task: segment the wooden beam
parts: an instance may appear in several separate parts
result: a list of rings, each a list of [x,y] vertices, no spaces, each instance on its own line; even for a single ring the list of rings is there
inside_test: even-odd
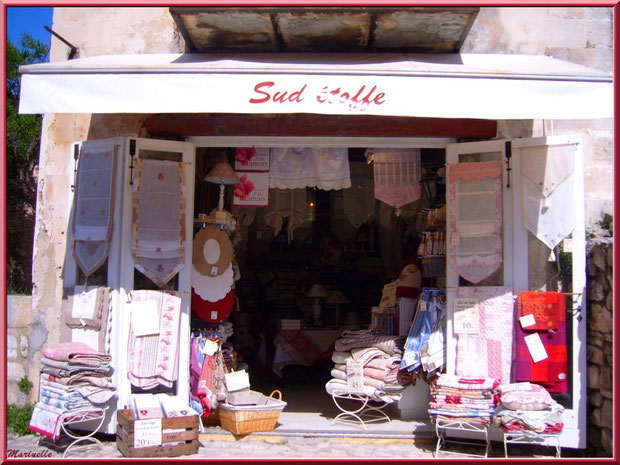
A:
[[[497,129],[497,122],[493,120],[398,117],[370,116],[372,115],[356,116],[302,114],[261,114],[257,115],[247,114],[163,114],[147,117],[145,127],[151,137],[228,136],[321,136],[368,137],[449,137],[461,139],[490,139],[496,137]]]

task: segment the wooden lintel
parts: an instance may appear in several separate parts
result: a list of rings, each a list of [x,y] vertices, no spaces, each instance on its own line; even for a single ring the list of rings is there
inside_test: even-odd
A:
[[[301,114],[262,114],[258,115],[246,114],[162,114],[148,117],[144,126],[151,137],[208,136],[334,136],[353,137],[451,137],[461,139],[490,139],[496,137],[497,121],[483,119],[392,117],[368,115],[356,116]]]

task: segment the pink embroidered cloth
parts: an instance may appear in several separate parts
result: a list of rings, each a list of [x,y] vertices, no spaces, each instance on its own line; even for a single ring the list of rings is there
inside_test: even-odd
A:
[[[457,298],[477,299],[478,334],[457,334],[456,359],[456,374],[464,377],[497,378],[506,383],[510,382],[512,358],[514,307],[514,301],[512,291],[507,287],[460,287],[457,292]]]
[[[454,207],[449,210],[448,226],[450,231],[449,258],[449,266],[462,277],[475,284],[488,277],[500,268],[502,260],[502,165],[500,161],[450,164],[448,174],[449,183],[448,202]]]
[[[178,360],[181,306],[181,298],[176,296],[176,292],[168,292],[139,290],[130,292],[130,302],[156,301],[158,309],[159,321],[159,334],[140,336],[135,336],[132,323],[130,323],[129,334],[128,361],[128,377],[133,385],[145,389],[152,389],[159,385],[171,388],[178,375]]]
[[[421,172],[421,154],[420,149],[404,149],[392,148],[390,149],[375,149],[373,153],[374,159],[374,175],[375,197],[379,200],[399,210],[403,206],[418,200],[421,196],[421,186],[420,182]]]
[[[98,352],[88,345],[82,342],[63,342],[47,348],[43,349],[43,355],[52,360],[96,367],[101,366],[107,366],[112,357],[108,354]]]

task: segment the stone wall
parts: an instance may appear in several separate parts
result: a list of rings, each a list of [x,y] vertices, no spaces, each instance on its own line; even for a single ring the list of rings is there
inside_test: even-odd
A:
[[[19,390],[18,383],[26,375],[33,384],[38,384],[38,379],[32,379],[28,373],[28,367],[32,362],[32,357],[35,352],[31,347],[41,347],[42,342],[37,340],[38,336],[36,326],[32,324],[32,309],[30,296],[8,295],[7,301],[7,404],[24,405],[30,403],[29,396]]]
[[[613,313],[613,238],[605,237],[590,240],[587,245],[587,290],[588,328],[587,342],[588,384],[588,442],[589,446],[610,456],[613,455]]]

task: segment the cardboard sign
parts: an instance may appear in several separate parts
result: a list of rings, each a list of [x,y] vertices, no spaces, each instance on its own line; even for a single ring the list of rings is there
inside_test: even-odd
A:
[[[140,448],[145,447],[158,446],[162,444],[162,418],[155,418],[157,419],[135,420],[134,423],[134,448]]]
[[[397,280],[387,284],[383,287],[382,296],[379,306],[382,307],[392,307],[396,306],[396,296]]]
[[[474,298],[460,298],[456,297],[454,303],[454,334],[479,334],[479,316],[478,299]]]
[[[234,185],[234,206],[243,207],[266,207],[268,204],[269,180],[269,172],[249,172],[237,171],[240,182]]]
[[[240,171],[249,172],[247,171],[262,172],[269,171],[270,156],[270,149],[267,147],[237,147],[235,155],[235,170]]]
[[[249,377],[247,372],[244,370],[234,372],[225,374],[225,379],[226,387],[229,392],[233,392],[248,388],[250,387]]]
[[[346,365],[347,388],[349,393],[364,394],[363,366],[361,362],[352,360],[347,360]]]

